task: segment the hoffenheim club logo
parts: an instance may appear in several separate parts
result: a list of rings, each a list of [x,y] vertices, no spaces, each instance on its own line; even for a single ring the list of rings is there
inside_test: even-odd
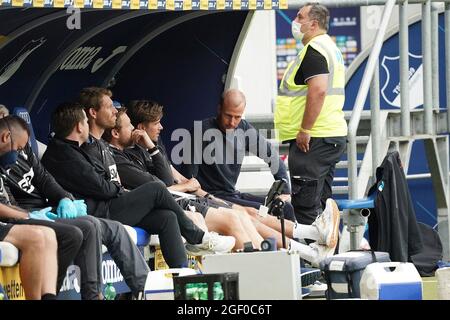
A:
[[[386,76],[384,84],[381,90],[381,94],[386,103],[394,107],[400,108],[400,91],[399,56],[392,57],[388,56],[384,56],[381,64]],[[423,73],[422,56],[409,53],[409,101],[410,109],[414,109],[423,105]]]

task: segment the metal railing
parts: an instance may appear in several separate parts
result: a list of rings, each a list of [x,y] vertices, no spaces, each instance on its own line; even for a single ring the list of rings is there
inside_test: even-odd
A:
[[[356,135],[364,105],[369,91],[370,85],[378,65],[379,57],[384,37],[392,11],[397,0],[387,0],[385,6],[381,22],[375,40],[373,48],[368,60],[360,87],[355,102],[351,118],[348,125],[348,147],[347,149],[349,165],[348,169],[349,187],[349,198],[353,199],[357,198],[358,194],[357,163],[357,146]],[[380,85],[375,82],[377,82],[378,74],[372,85],[375,87]],[[377,140],[374,144],[380,144]],[[379,128],[375,128],[377,133]]]
[[[402,114],[401,123],[402,136],[410,136],[410,121],[409,86],[409,54],[408,50],[409,46],[408,27],[408,17],[407,13],[408,7],[408,0],[399,5],[399,19],[400,23],[399,30],[400,52],[400,80],[401,102],[401,116]]]
[[[382,141],[382,125],[380,117],[379,58],[391,14],[395,5],[399,4],[399,47],[400,69],[400,105],[401,115],[399,132],[402,136],[397,145],[409,159],[402,159],[409,163],[410,149],[415,139],[424,139],[427,147],[427,156],[430,170],[430,174],[407,175],[409,179],[421,179],[431,177],[435,190],[438,216],[438,220],[446,219],[450,221],[450,193],[448,137],[439,135],[435,115],[439,113],[439,14],[443,9],[441,4],[445,4],[445,63],[447,119],[443,119],[447,126],[447,133],[450,129],[450,0],[318,0],[318,2],[328,7],[338,7],[384,5],[384,10],[378,30],[370,52],[348,126],[348,143],[347,147],[348,173],[348,195],[350,199],[356,199],[362,195],[361,190],[365,190],[366,185],[358,186],[357,131],[360,124],[362,113],[370,88],[371,129],[371,149],[366,147],[366,155],[371,153],[372,175],[382,161],[380,152],[386,145],[386,141]],[[422,30],[421,39],[423,70],[423,130],[420,136],[415,128],[416,123],[411,124],[411,116],[409,86],[409,29],[408,8],[409,4],[421,4],[422,17],[421,26]],[[289,8],[300,7],[309,2],[301,0],[288,0]],[[366,183],[364,175],[360,169],[360,181]]]

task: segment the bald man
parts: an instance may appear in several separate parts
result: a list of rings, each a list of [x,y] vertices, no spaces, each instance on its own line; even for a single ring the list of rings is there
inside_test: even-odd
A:
[[[268,164],[275,179],[289,181],[285,165],[281,160],[277,151],[252,125],[242,118],[246,105],[246,99],[244,93],[236,89],[231,89],[223,93],[216,117],[203,120],[201,124],[202,137],[198,135],[199,122],[195,124],[192,137],[191,153],[192,157],[188,163],[183,163],[182,170],[187,178],[195,177],[199,182],[203,190],[217,197],[242,206],[259,209],[260,205],[264,203],[264,197],[241,192],[235,188],[237,180],[241,170],[241,166],[245,155],[249,153],[256,155]],[[293,209],[290,203],[286,202],[284,213],[286,218],[295,221]],[[286,184],[283,199],[289,200],[290,187]],[[255,181],[255,188],[259,182]]]

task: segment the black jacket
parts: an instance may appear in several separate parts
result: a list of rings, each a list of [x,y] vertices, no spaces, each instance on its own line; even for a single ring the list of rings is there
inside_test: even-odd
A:
[[[118,173],[117,167],[108,143],[102,139],[97,139],[90,135],[88,141],[81,146],[81,149],[85,152],[91,157],[99,161],[97,162],[102,164],[105,170],[105,176],[107,180],[112,181],[116,181],[120,183],[120,177]]]
[[[375,206],[369,217],[369,235],[371,248],[376,251],[380,251],[389,252],[392,261],[406,262],[410,261],[410,257],[420,252],[423,248],[423,244],[407,182],[398,152],[392,152],[386,156],[380,167],[377,168],[377,182],[369,191],[369,195],[376,191]]]
[[[112,146],[108,146],[112,152],[113,157],[117,166],[118,172],[121,178],[121,182],[124,187],[130,190],[134,189],[150,181],[157,181],[161,182],[159,179],[148,172],[143,164],[138,162],[134,162],[129,155],[129,154]]]
[[[140,166],[142,171],[148,172],[157,177],[166,184],[167,187],[171,186],[175,184],[174,178],[171,170],[170,163],[166,155],[165,147],[159,142],[157,146],[153,150],[149,150],[149,151],[138,145],[124,150],[125,153],[131,161]]]
[[[72,195],[61,187],[42,165],[33,152],[28,143],[24,150],[19,153],[19,157],[17,163],[8,170],[0,168],[0,170],[6,184],[18,205],[23,208],[28,209],[43,208],[49,206],[56,206],[61,198],[67,197],[73,199]]]
[[[0,175],[0,202],[1,204],[11,206],[9,205],[17,206],[19,206],[18,205],[10,191],[9,187],[5,184],[4,184],[2,175],[1,177]]]
[[[79,147],[77,142],[63,139],[53,138],[49,143],[47,149],[42,158],[42,163],[62,186],[67,190],[71,191],[76,197],[84,198],[88,207],[88,213],[98,217],[109,217],[109,210],[110,200],[121,195],[125,191],[117,181],[109,181],[110,173],[105,168],[101,162],[90,156]]]

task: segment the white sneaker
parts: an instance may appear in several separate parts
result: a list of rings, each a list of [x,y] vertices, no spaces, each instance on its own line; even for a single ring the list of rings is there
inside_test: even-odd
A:
[[[220,253],[225,253],[231,251],[235,245],[235,238],[231,236],[223,236],[218,234],[214,232],[206,232],[202,240],[202,243],[194,245],[190,244],[186,244],[185,246],[188,253],[194,256],[199,256],[207,254]]]
[[[309,289],[309,296],[312,297],[320,297],[325,296],[325,292],[328,288],[326,283],[322,283],[319,281],[315,281],[315,283],[305,287],[308,289]]]
[[[319,238],[317,241],[319,244],[334,248],[337,243],[339,231],[340,213],[336,203],[333,199],[329,198],[326,202],[326,206],[322,214],[318,216],[312,225],[316,227],[319,233]]]
[[[315,250],[316,250],[317,254],[314,260],[315,261],[310,261],[311,265],[315,267],[319,268],[320,262],[326,258],[333,256],[335,251],[336,245],[332,247],[327,246],[318,244],[318,242],[315,242],[308,245]]]

